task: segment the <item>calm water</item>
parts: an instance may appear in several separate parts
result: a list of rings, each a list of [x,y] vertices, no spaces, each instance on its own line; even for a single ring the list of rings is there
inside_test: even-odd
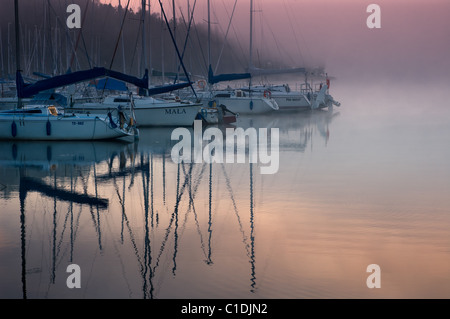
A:
[[[141,129],[141,139],[136,145],[112,142],[78,143],[26,143],[0,142],[0,298],[7,298],[384,298],[450,298],[450,166],[450,110],[444,104],[443,91],[422,92],[410,89],[411,94],[399,95],[398,88],[357,89],[337,83],[332,93],[343,105],[331,111],[281,114],[250,119],[241,117],[235,126],[280,128],[280,166],[277,174],[260,175],[261,164],[175,164],[170,157],[172,129]],[[81,289],[68,289],[66,269],[71,263],[81,266]],[[369,264],[378,264],[381,269],[381,288],[369,289],[366,284]]]

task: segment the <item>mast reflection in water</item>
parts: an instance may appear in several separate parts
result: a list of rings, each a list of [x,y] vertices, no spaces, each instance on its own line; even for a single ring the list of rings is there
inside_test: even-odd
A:
[[[231,293],[246,296],[258,293],[257,241],[256,226],[258,218],[258,194],[254,193],[255,183],[263,179],[255,170],[256,164],[174,164],[169,155],[174,142],[170,139],[172,128],[143,128],[141,132],[141,139],[134,144],[115,142],[1,142],[2,155],[0,159],[2,182],[7,181],[2,191],[2,204],[9,222],[14,224],[18,197],[20,209],[20,231],[21,297],[14,276],[18,259],[8,258],[1,279],[11,285],[7,297],[18,298],[106,298],[110,297],[151,298],[203,297],[213,295],[223,296]],[[330,114],[319,114],[307,118],[296,132],[301,133],[296,146],[292,140],[285,147],[303,151],[312,135],[314,121],[329,118]],[[70,289],[66,287],[67,266],[74,263],[81,267],[81,289]],[[248,121],[239,121],[240,127],[274,127],[273,119],[261,117]],[[14,229],[8,229],[5,236],[14,239]],[[286,121],[281,132],[291,133]]]
[[[260,175],[260,164],[240,163],[175,164],[170,157],[171,149],[176,142],[171,140],[172,128],[142,128],[140,140],[135,143],[102,142],[52,143],[0,142],[0,260],[0,296],[4,298],[132,298],[143,299],[212,298],[341,298],[430,296],[423,291],[434,291],[437,296],[449,295],[448,285],[437,278],[448,278],[449,252],[447,229],[450,221],[445,213],[445,184],[434,171],[445,166],[438,161],[411,176],[404,174],[414,166],[407,148],[400,148],[395,132],[381,131],[377,124],[395,120],[417,141],[427,137],[417,131],[410,118],[393,118],[379,110],[369,117],[355,107],[351,115],[343,115],[335,110],[277,115],[273,117],[238,118],[235,127],[280,128],[280,169],[276,175]],[[366,267],[373,263],[379,264],[382,271],[382,289],[368,289]],[[69,275],[66,270],[71,263],[81,267],[81,289],[69,289],[65,283]],[[417,191],[412,180],[420,175],[420,182],[441,187],[421,188],[421,196],[409,196]],[[424,130],[436,140],[440,137],[435,130]],[[404,264],[411,264],[418,264],[405,273]],[[421,280],[417,273],[426,273],[427,281]],[[434,148],[433,143],[421,143],[423,147]],[[421,153],[416,153],[415,161],[422,161]],[[417,259],[417,254],[425,254],[428,258]],[[393,165],[400,159],[403,167]],[[436,260],[431,268],[425,264]]]

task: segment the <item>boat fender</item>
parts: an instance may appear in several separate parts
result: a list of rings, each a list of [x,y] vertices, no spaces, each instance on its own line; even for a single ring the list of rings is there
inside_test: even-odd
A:
[[[115,124],[112,118],[111,112],[108,112],[108,118],[110,122],[111,126],[113,129],[117,128],[116,122]]]
[[[17,126],[14,120],[11,125],[11,132],[13,137],[16,137],[17,135]]]
[[[250,110],[253,110],[253,102],[251,99],[250,104]]]
[[[47,136],[50,136],[51,134],[51,124],[49,120],[48,120],[46,124],[46,130]]]
[[[204,119],[206,119],[208,114],[207,115],[207,110],[203,108],[202,110],[201,108],[201,114]]]

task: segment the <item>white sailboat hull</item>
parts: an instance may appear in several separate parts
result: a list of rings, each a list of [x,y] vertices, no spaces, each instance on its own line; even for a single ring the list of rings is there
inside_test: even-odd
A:
[[[192,126],[197,115],[202,105],[195,106],[189,105],[185,106],[164,107],[160,107],[144,108],[136,107],[135,112],[138,126]]]
[[[301,94],[280,94],[272,93],[272,98],[276,101],[278,105],[280,110],[307,110],[311,109],[311,104],[305,95]]]
[[[333,105],[339,106],[341,104],[335,101],[327,92],[328,86],[323,84],[320,91],[314,92],[311,91],[307,92],[292,91],[285,85],[279,86],[257,86],[252,88],[253,94],[257,94],[260,96],[266,96],[270,97],[276,101],[280,110],[299,110],[299,111],[316,109],[329,107]]]
[[[34,117],[25,117],[9,115],[0,115],[0,139],[17,140],[39,140],[43,141],[70,140],[101,140],[121,138],[126,138],[134,135],[126,132],[117,127],[113,128],[107,120],[99,118],[98,116],[84,117],[71,116],[69,117],[38,116]]]
[[[163,101],[151,98],[147,99],[143,98],[142,99],[136,98],[135,101],[134,112],[136,120],[136,124],[138,127],[149,126],[192,126],[196,117],[202,106],[201,104],[179,102],[173,101]],[[129,110],[129,105],[125,103],[114,102],[114,99],[110,99],[102,103],[93,103],[75,104],[74,106],[67,109],[72,112],[84,114],[94,113],[99,114],[106,114],[115,110],[120,106],[124,110]]]
[[[229,110],[235,113],[244,114],[260,114],[272,112],[278,110],[279,108],[275,100],[257,97],[253,98],[249,97],[235,97],[215,97],[214,99],[218,105],[222,104],[226,106]]]

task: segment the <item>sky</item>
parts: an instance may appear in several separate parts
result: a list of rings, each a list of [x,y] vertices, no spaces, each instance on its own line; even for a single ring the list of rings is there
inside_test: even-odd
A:
[[[431,81],[445,77],[450,70],[449,55],[450,57],[450,1],[446,0],[357,0],[254,0],[253,31],[254,42],[252,59],[257,62],[260,57],[279,57],[293,66],[323,66],[334,76],[347,77],[352,79],[377,77],[400,81],[420,78],[424,81]],[[244,51],[248,51],[249,35],[250,0],[238,0],[228,37],[229,41],[238,41]],[[236,0],[211,0],[211,18],[213,30],[225,34],[234,5]],[[196,23],[204,23],[207,19],[207,0],[175,0],[176,13],[179,18],[181,10],[187,16],[187,6],[196,3],[195,15]],[[370,14],[366,8],[371,4],[377,4],[380,8],[381,28],[369,29],[366,22]],[[172,0],[162,0],[166,13],[172,15]],[[151,0],[150,5],[152,12],[160,12],[158,0]],[[139,8],[142,0],[130,0],[130,5]],[[101,0],[106,3],[118,4],[118,0]],[[123,0],[121,5],[125,5],[127,1]]]

